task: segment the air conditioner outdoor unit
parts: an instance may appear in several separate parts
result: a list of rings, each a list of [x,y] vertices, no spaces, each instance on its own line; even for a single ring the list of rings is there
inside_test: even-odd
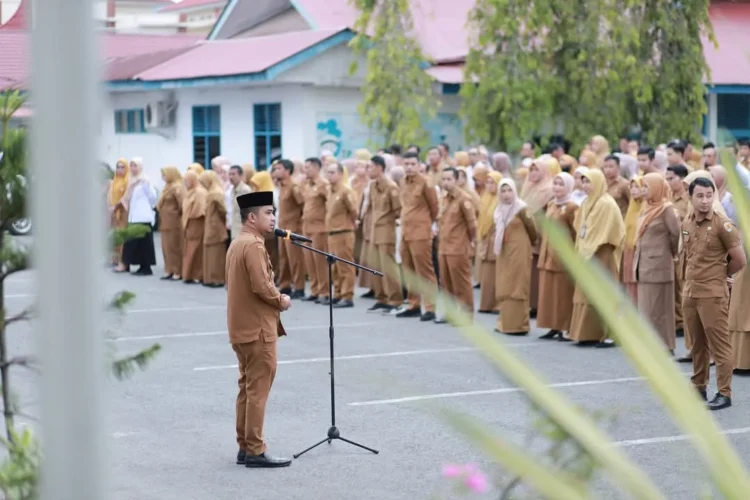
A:
[[[177,108],[176,102],[165,100],[148,102],[145,108],[145,122],[146,128],[150,130],[171,128],[175,126],[176,116],[176,106]]]

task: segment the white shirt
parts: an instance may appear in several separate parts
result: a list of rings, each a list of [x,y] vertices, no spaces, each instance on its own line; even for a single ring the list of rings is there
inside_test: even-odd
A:
[[[134,188],[130,201],[128,211],[128,223],[148,223],[153,225],[155,222],[155,215],[154,208],[157,202],[157,194],[155,188],[147,180],[141,180]]]

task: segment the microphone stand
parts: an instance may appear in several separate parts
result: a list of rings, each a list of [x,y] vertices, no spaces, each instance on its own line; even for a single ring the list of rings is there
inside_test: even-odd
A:
[[[333,299],[334,293],[332,274],[333,266],[335,262],[340,262],[382,277],[383,273],[340,258],[333,254],[328,253],[296,241],[292,240],[292,244],[325,257],[328,265],[329,311],[329,345],[330,367],[330,387],[331,409],[331,425],[327,432],[327,437],[299,453],[292,455],[295,459],[326,442],[330,445],[333,440],[340,440],[378,455],[379,451],[342,437],[340,431],[336,425],[335,386],[334,353]]]

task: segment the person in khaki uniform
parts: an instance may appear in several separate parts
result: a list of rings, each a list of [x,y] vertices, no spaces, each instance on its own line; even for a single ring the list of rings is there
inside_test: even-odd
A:
[[[242,225],[238,203],[236,202],[237,197],[252,192],[252,188],[242,180],[246,174],[243,168],[238,165],[230,167],[228,177],[232,186],[231,195],[231,200],[232,204],[231,211],[231,230],[230,235],[232,240],[236,238],[240,233],[242,229]]]
[[[181,224],[183,200],[185,196],[185,188],[179,170],[173,166],[162,168],[162,177],[166,184],[162,191],[156,208],[159,214],[159,229],[163,254],[165,275],[160,279],[167,280],[180,280],[182,271],[182,253],[183,237]]]
[[[279,226],[283,229],[296,233],[302,233],[302,216],[304,204],[304,196],[301,188],[294,176],[294,165],[292,161],[283,158],[274,165],[273,175],[279,186]],[[305,274],[303,250],[295,245],[290,241],[285,239],[279,242],[279,287],[282,292],[290,294],[291,298],[296,299],[303,298],[305,293]]]
[[[212,171],[206,171],[200,175],[199,180],[207,191],[203,248],[203,285],[212,288],[223,288],[225,281],[226,241],[228,237],[226,229],[226,217],[225,192],[216,173]]]
[[[237,199],[243,226],[241,233],[231,242],[226,259],[227,291],[227,323],[230,343],[237,357],[239,366],[238,394],[236,402],[236,439],[239,446],[236,463],[251,468],[285,467],[291,465],[291,460],[273,457],[267,454],[267,448],[263,436],[263,429],[266,403],[274,380],[277,366],[277,338],[286,334],[280,320],[280,312],[287,310],[291,304],[290,296],[279,293],[274,284],[274,276],[265,246],[265,235],[273,233],[275,225],[275,212],[272,192],[259,192],[242,195]]]
[[[681,223],[685,218],[688,212],[689,198],[687,192],[687,187],[682,180],[687,177],[688,173],[687,168],[682,165],[668,166],[665,176],[671,190],[671,201]],[[675,319],[676,337],[685,336],[685,346],[689,354],[677,359],[678,362],[692,362],[692,358],[689,353],[692,347],[692,343],[688,335],[685,335],[683,323],[682,305],[683,271],[684,263],[682,253],[680,253],[676,267],[674,280],[675,284]]]
[[[353,261],[354,257],[355,231],[355,223],[358,214],[356,194],[353,189],[343,182],[344,168],[340,163],[326,165],[327,177],[330,185],[326,207],[326,226],[328,230],[328,244],[330,252],[344,260]],[[334,301],[334,307],[341,308],[353,307],[353,298],[356,273],[353,266],[335,261],[332,274],[334,283],[334,297],[330,299]]]
[[[305,200],[302,218],[302,224],[303,234],[312,240],[311,246],[322,251],[328,252],[328,238],[325,221],[326,215],[326,205],[329,189],[328,182],[320,173],[322,165],[319,159],[312,157],[305,160],[305,171],[307,179],[303,189]],[[303,300],[308,301],[314,301],[319,303],[328,298],[328,272],[326,260],[323,256],[307,250],[304,255],[311,286],[311,294]]]
[[[467,310],[472,316],[474,311],[474,303],[470,256],[473,254],[477,229],[477,219],[474,205],[468,194],[458,186],[458,169],[451,167],[443,170],[442,186],[444,193],[438,223],[438,255],[441,286],[446,292],[454,296]],[[438,319],[436,323],[444,323],[443,319]]]
[[[406,281],[408,293],[408,305],[397,312],[396,317],[420,317],[421,321],[430,321],[435,320],[434,305],[425,298],[425,313],[421,312],[421,295],[413,289],[409,282],[408,273],[413,273],[435,285],[436,279],[432,258],[432,224],[437,218],[439,207],[437,192],[429,176],[420,174],[419,159],[417,153],[406,153],[404,157],[405,179],[400,190],[401,212],[401,229],[402,239],[400,249],[403,268],[407,273]],[[432,152],[438,152],[433,148]]]
[[[203,244],[205,224],[207,190],[199,183],[196,169],[188,169],[184,176],[184,181],[186,189],[186,193],[183,200],[182,215],[183,243],[182,274],[183,282],[187,284],[195,284],[200,283],[204,280],[203,261]]]
[[[395,265],[396,221],[400,217],[401,205],[398,185],[385,174],[385,159],[380,156],[373,156],[370,163],[369,172],[372,182],[370,186],[369,204],[372,215],[371,245],[372,251],[370,262],[375,269],[384,273],[383,277],[373,276],[372,281],[376,302],[368,311],[382,311],[387,313],[397,309],[403,301],[402,288],[398,279],[393,278],[399,275]]]
[[[683,251],[685,255],[685,283],[683,291],[683,312],[685,325],[693,341],[692,351],[693,367],[692,383],[706,401],[711,355],[715,359],[718,393],[707,405],[710,410],[719,410],[731,406],[731,382],[734,365],[732,345],[728,325],[729,292],[728,283],[729,277],[741,270],[746,264],[746,258],[737,229],[729,218],[713,210],[715,187],[711,180],[697,177],[689,186],[689,193],[693,210],[682,223]]]

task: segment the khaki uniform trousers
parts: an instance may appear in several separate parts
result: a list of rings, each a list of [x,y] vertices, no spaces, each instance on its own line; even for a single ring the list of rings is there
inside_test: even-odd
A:
[[[414,284],[410,283],[409,273],[414,273],[423,280],[436,285],[436,279],[432,255],[432,240],[427,240],[407,241],[402,239],[400,248],[401,252],[401,257],[408,294],[409,309],[417,309],[421,308],[421,294],[415,290]],[[434,305],[425,296],[424,303],[425,312],[434,312]]]
[[[239,447],[251,455],[259,455],[265,452],[266,448],[263,437],[263,429],[266,404],[275,377],[277,362],[276,339],[266,343],[262,338],[256,341],[231,345],[238,358],[240,376],[238,382],[239,390],[236,405],[236,424],[237,442]]]
[[[685,328],[690,334],[692,341],[692,352],[693,374],[691,380],[693,385],[698,389],[705,390],[709,381],[711,356],[715,361],[718,392],[731,398],[731,383],[734,365],[732,341],[728,327],[728,311],[729,297],[705,298],[692,298],[683,296],[683,313]]]
[[[311,295],[323,298],[329,296],[328,272],[326,258],[314,252],[308,250],[304,250],[305,265],[310,281]],[[316,249],[326,252],[328,252],[328,237],[327,233],[310,233],[306,235],[312,240],[311,246]]]
[[[474,309],[474,297],[471,270],[471,261],[469,256],[465,255],[446,255],[440,254],[438,258],[440,271],[441,287],[444,291],[454,296],[460,304],[464,306],[469,314],[473,315]]]
[[[400,275],[397,267],[395,263],[395,244],[373,244],[370,260],[374,269],[383,273],[384,277],[376,276],[372,276],[372,286],[375,294],[376,302],[382,303],[397,307],[403,303],[403,291],[400,280]]]
[[[354,267],[337,261],[334,264],[332,273],[334,285],[334,298],[338,298],[342,300],[353,300],[354,289],[356,276],[356,271]],[[353,261],[354,257],[354,253],[355,235],[353,231],[328,233],[328,244],[330,252],[344,260]]]
[[[304,291],[305,287],[305,271],[303,250],[295,245],[289,240],[284,239],[279,241],[279,288],[283,289],[292,287],[297,291]]]

